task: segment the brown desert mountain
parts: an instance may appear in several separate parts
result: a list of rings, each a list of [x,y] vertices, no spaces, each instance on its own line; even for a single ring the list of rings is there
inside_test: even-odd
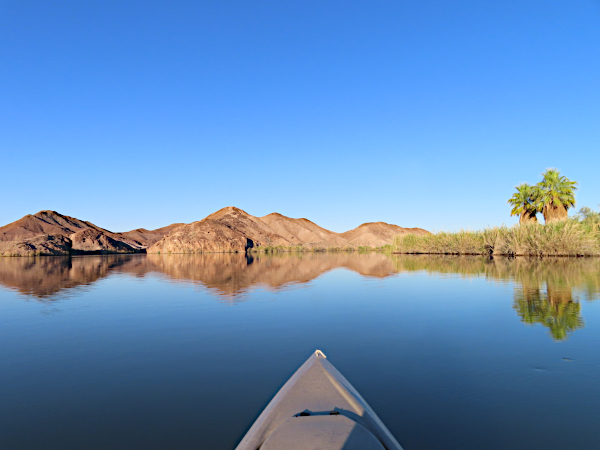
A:
[[[260,220],[267,224],[277,233],[288,241],[293,245],[303,245],[312,248],[320,248],[335,247],[342,248],[348,246],[348,242],[337,233],[327,230],[304,218],[298,219],[289,218],[278,213],[273,213],[259,218]]]
[[[199,221],[188,224],[174,224],[154,230],[140,228],[127,232],[115,233],[97,226],[92,223],[60,214],[54,211],[42,211],[25,217],[0,228],[0,256],[64,255],[98,253],[134,253],[138,252],[165,253],[245,252],[252,248],[269,247],[300,247],[307,250],[324,249],[351,249],[363,246],[380,247],[392,243],[395,236],[405,234],[429,234],[425,230],[418,228],[404,228],[382,222],[367,223],[345,233],[336,233],[325,229],[306,219],[294,219],[275,213],[260,217],[253,216],[238,208],[226,207]]]
[[[248,238],[241,233],[228,227],[220,222],[208,219],[203,219],[202,221],[194,222],[190,224],[184,225],[173,230],[166,236],[148,248],[146,253],[196,253],[219,252],[244,252],[250,247],[250,242]]]
[[[288,246],[292,243],[278,234],[266,223],[259,218],[255,217],[236,207],[226,207],[206,217],[206,219],[218,221],[233,230],[244,235],[251,241],[248,247],[269,246]]]
[[[262,246],[276,245],[291,246],[291,243],[277,234],[264,222],[240,209],[233,207],[226,207],[214,213],[199,221],[179,227],[172,231],[162,239],[147,249],[147,253],[193,253],[216,252],[244,252],[250,248]]]
[[[161,239],[172,230],[185,224],[181,223],[175,223],[164,227],[153,230],[148,230],[143,228],[139,228],[131,231],[119,233],[123,236],[128,239],[141,243],[145,249]]]
[[[372,222],[363,224],[352,230],[339,234],[342,238],[346,239],[349,244],[356,246],[378,247],[390,244],[393,240],[395,236],[408,234],[421,235],[431,234],[427,231],[420,228],[405,228],[395,225],[382,222]]]
[[[138,243],[127,243],[119,239],[115,234],[102,232],[93,228],[88,228],[70,235],[72,249],[86,253],[93,252],[120,253],[130,253],[134,252],[140,248]]]
[[[141,251],[164,236],[173,226],[166,227],[162,229],[151,231],[144,230],[145,235],[138,230],[126,233],[114,233],[88,222],[47,210],[22,218],[0,228],[0,256],[62,255],[92,253],[132,253]]]
[[[336,233],[325,229],[306,219],[294,219],[275,213],[260,217],[253,216],[238,208],[226,207],[208,216],[203,220],[174,229],[162,239],[147,249],[147,253],[190,253],[213,252],[242,252],[252,248],[270,246],[294,247],[299,246],[306,249],[346,248],[351,249],[361,246],[378,247],[391,244],[396,235],[411,234],[424,235],[430,232],[419,228],[404,228],[382,222],[364,224],[345,233]]]
[[[18,220],[0,228],[0,239],[3,241],[26,239],[36,237],[42,235],[69,235],[85,229],[91,228],[100,231],[106,231],[88,222],[59,214],[53,211],[41,211],[33,215],[27,215]]]

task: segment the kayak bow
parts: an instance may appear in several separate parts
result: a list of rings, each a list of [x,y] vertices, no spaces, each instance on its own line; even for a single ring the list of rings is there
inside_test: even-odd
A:
[[[362,397],[337,369],[329,362],[321,351],[317,350],[296,372],[279,391],[258,418],[235,450],[395,450],[403,450],[400,445]]]

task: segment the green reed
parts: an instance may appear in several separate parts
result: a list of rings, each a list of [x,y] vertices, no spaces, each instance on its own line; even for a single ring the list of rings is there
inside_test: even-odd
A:
[[[394,246],[394,251],[398,253],[417,254],[493,255],[524,256],[600,256],[600,231],[598,226],[582,223],[576,220],[566,221],[544,225],[538,224],[524,224],[511,227],[506,226],[489,228],[479,231],[468,231],[462,230],[456,233],[440,232],[423,236],[407,235],[395,237]]]

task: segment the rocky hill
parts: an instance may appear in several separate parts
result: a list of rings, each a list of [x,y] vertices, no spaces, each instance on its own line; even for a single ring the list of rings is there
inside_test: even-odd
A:
[[[342,237],[337,233],[327,230],[304,218],[298,219],[289,218],[278,213],[273,213],[259,218],[260,220],[270,226],[272,230],[288,241],[293,245],[302,245],[308,248],[329,248],[333,247],[342,248],[348,246],[347,240]]]
[[[392,243],[395,236],[406,234],[429,234],[425,230],[418,228],[405,228],[382,222],[367,223],[344,233],[337,233],[323,228],[305,218],[295,219],[274,213],[261,217],[255,217],[236,207],[226,207],[199,221],[188,224],[176,223],[153,231],[142,228],[120,233],[111,232],[92,223],[47,210],[26,216],[0,228],[0,256],[20,256],[147,252],[152,253],[196,253],[219,252],[244,252],[257,247],[301,247],[308,250],[338,248],[379,247]]]
[[[191,253],[214,252],[244,252],[250,248],[263,246],[292,246],[291,242],[276,233],[268,224],[238,208],[232,207],[226,207],[214,213],[199,221],[177,228],[147,249],[147,253]]]
[[[383,222],[367,223],[345,233],[337,233],[325,229],[306,219],[294,219],[275,213],[260,217],[253,216],[238,208],[226,207],[208,216],[204,219],[175,229],[147,249],[147,253],[190,253],[213,252],[243,252],[252,248],[270,246],[294,247],[301,246],[306,249],[349,248],[356,248],[361,246],[378,247],[391,244],[396,235],[411,234],[429,234],[426,230],[418,228],[404,228]]]
[[[259,218],[255,217],[236,207],[226,207],[206,217],[204,220],[213,220],[226,226],[232,230],[245,236],[249,239],[249,247],[268,246],[286,246],[293,245],[285,237],[281,236],[266,223]]]
[[[172,230],[180,226],[185,225],[182,223],[176,223],[154,230],[148,230],[143,228],[139,228],[131,231],[119,233],[122,236],[127,239],[129,239],[140,244],[144,248],[148,247],[161,239]]]
[[[136,230],[124,233],[114,233],[86,221],[63,215],[53,211],[46,210],[22,218],[0,228],[0,256],[20,256],[86,254],[91,253],[131,253],[140,252],[164,236],[177,224],[151,231],[145,230]]]
[[[344,239],[351,245],[357,246],[378,247],[393,243],[395,236],[408,234],[421,235],[431,234],[427,231],[420,228],[405,228],[395,225],[382,222],[372,222],[363,224],[352,230],[339,234]]]

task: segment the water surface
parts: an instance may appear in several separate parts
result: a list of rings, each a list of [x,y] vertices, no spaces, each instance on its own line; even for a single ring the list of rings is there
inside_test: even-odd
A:
[[[247,257],[240,254],[100,256],[72,258],[0,258],[0,449],[167,449],[233,449],[272,396],[316,348],[323,350],[331,361],[361,393],[405,449],[600,449],[600,351],[600,261],[596,259],[487,259],[476,257],[390,256],[380,254],[335,253]]]

